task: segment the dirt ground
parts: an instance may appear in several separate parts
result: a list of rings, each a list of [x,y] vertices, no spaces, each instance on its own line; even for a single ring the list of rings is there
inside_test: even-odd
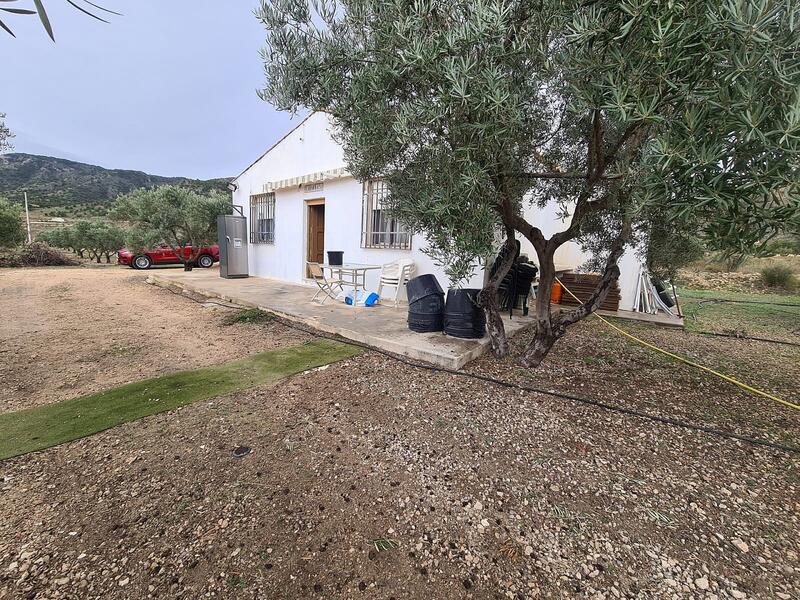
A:
[[[145,284],[145,273],[115,266],[96,268],[74,268],[0,269],[0,292],[4,313],[0,333],[0,413],[57,401],[99,391],[160,374],[204,366],[267,350],[282,344],[289,344],[300,335],[288,330],[281,341],[264,336],[252,328],[223,325],[226,309],[208,310],[175,298],[171,292]]]
[[[800,599],[800,457],[565,400],[409,366],[370,352],[268,387],[183,407],[49,450],[0,462],[0,599],[277,598],[431,599],[482,598]],[[591,321],[574,328],[540,369],[532,373],[486,356],[467,370],[586,397],[783,443],[799,443],[799,414],[633,347]],[[798,402],[800,348],[641,327],[635,332]],[[119,308],[103,328],[120,343],[185,323],[187,348],[202,340],[235,355],[220,313],[142,283],[124,270],[92,284],[87,274],[81,288],[136,290],[140,309],[159,301],[163,319],[139,320],[129,328]],[[58,302],[33,298],[23,275],[1,273],[4,305],[8,288],[33,305],[50,304],[37,316],[37,337],[14,338],[16,352],[29,352],[23,340],[37,339],[37,349],[60,344]],[[298,343],[304,336],[275,322],[257,326],[237,325],[241,339],[275,345]],[[82,390],[135,376],[108,359],[102,383],[93,381],[100,370],[83,370]],[[96,321],[73,319],[70,332],[75,349],[96,335]],[[19,388],[4,395],[8,407],[25,405],[28,392]],[[58,389],[53,379],[34,387],[44,402]],[[32,280],[46,297],[55,283],[37,272]],[[167,336],[145,351],[152,357],[173,348]],[[231,450],[242,444],[253,452],[237,460]],[[56,364],[72,373],[67,352]],[[526,340],[523,334],[512,343],[517,354]],[[75,299],[71,312],[91,312]],[[62,396],[82,394],[71,387]]]

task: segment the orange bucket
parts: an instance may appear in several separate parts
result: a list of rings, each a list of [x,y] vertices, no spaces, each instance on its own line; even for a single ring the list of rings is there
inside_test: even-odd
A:
[[[550,300],[552,304],[560,304],[562,299],[563,292],[563,288],[559,282],[554,282],[551,292],[551,296]]]

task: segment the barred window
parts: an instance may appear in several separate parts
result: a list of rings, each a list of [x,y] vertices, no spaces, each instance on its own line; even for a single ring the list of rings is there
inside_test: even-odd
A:
[[[275,194],[272,192],[263,194],[254,195],[250,197],[250,242],[256,244],[261,243],[274,244],[275,222]]]
[[[389,191],[385,182],[381,180],[373,180],[363,183],[362,224],[362,248],[378,248],[411,249],[411,233],[395,218],[390,215],[384,203]]]

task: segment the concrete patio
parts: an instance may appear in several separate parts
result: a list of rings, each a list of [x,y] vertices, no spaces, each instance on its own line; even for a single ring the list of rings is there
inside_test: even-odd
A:
[[[440,333],[419,334],[410,331],[407,326],[407,310],[405,306],[354,307],[329,300],[323,305],[310,301],[317,288],[264,278],[252,277],[244,279],[222,279],[219,275],[219,268],[210,269],[196,269],[190,272],[174,269],[159,269],[150,273],[147,280],[150,284],[181,289],[204,296],[216,298],[242,306],[262,309],[292,321],[387,351],[447,368],[457,369],[484,353],[489,347],[488,337],[478,340],[468,340],[450,337]],[[507,333],[512,335],[531,322],[531,317],[504,318]]]

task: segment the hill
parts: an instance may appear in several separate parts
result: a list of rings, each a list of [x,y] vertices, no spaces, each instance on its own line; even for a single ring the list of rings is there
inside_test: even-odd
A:
[[[0,154],[0,196],[5,196],[14,201],[19,201],[23,191],[27,191],[32,206],[49,210],[50,214],[64,213],[63,216],[104,213],[117,196],[139,188],[170,184],[186,186],[202,191],[216,190],[226,192],[228,179],[197,180],[180,177],[164,177],[131,170],[111,169],[54,157],[16,153]]]

